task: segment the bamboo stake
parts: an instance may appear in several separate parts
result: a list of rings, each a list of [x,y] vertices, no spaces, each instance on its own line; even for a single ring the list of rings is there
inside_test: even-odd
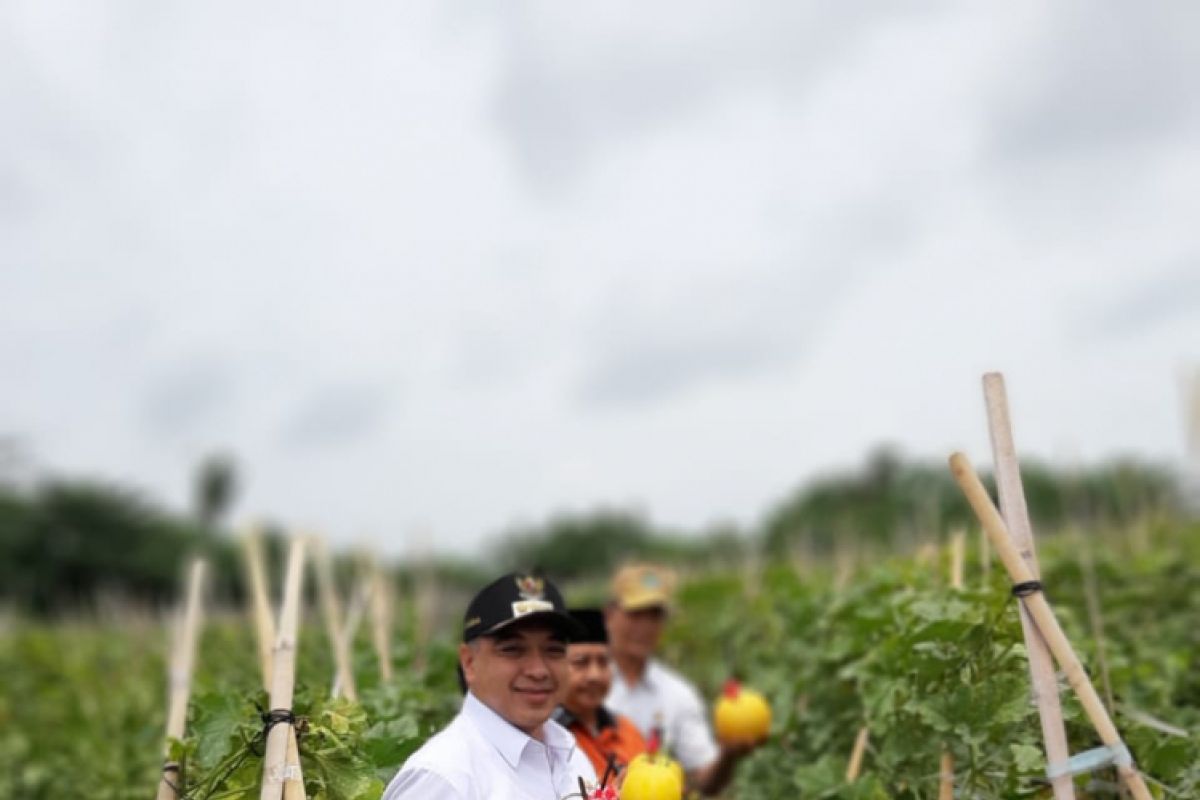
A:
[[[271,709],[291,711],[293,697],[296,654],[304,560],[304,541],[299,538],[293,538],[290,548],[278,631],[273,650],[270,701]],[[267,739],[264,760],[264,769],[260,800],[281,800],[285,795],[285,783],[300,783],[302,791],[302,779],[298,763],[288,764],[289,731],[294,731],[292,724],[280,723],[271,727]]]
[[[391,683],[393,676],[391,657],[391,596],[387,579],[377,563],[372,562],[371,567],[372,588],[371,597],[371,605],[373,628],[373,639],[380,667],[380,679],[382,683]]]
[[[952,536],[950,546],[951,563],[950,568],[950,585],[952,589],[959,590],[963,589],[965,550],[965,532],[957,529]]]
[[[282,794],[283,800],[306,800],[306,791],[304,786],[296,732],[294,727],[289,726],[285,762],[285,777]]]
[[[983,375],[983,387],[989,425],[998,494],[1014,549],[1019,552],[1032,578],[1036,579],[1039,572],[1014,442],[1003,374],[996,372]],[[1021,605],[1019,614],[1028,655],[1033,697],[1038,707],[1048,764],[1063,763],[1070,757],[1053,663],[1042,633],[1033,623],[1025,605]],[[1073,781],[1069,775],[1051,780],[1055,800],[1075,800]]]
[[[961,591],[963,587],[963,564],[965,553],[965,532],[960,530],[952,534],[951,545],[950,586],[953,591]],[[953,755],[947,746],[943,744],[940,767],[939,800],[953,800],[954,780],[954,760]]]
[[[370,599],[371,591],[370,580],[360,576],[358,584],[349,601],[343,628],[343,634],[346,640],[348,649],[352,647]]]
[[[202,620],[202,596],[206,565],[205,560],[197,558],[192,561],[189,568],[185,610],[175,631],[168,681],[169,702],[166,729],[166,755],[169,760],[171,741],[182,739],[184,735],[197,640]],[[168,760],[164,765],[156,796],[157,800],[176,800],[181,776],[180,764]]]
[[[341,612],[336,589],[330,556],[323,540],[314,537],[313,544],[318,589],[324,621],[335,667],[335,673],[331,695],[335,698],[342,696],[351,701],[357,701],[357,691],[351,666],[345,633],[341,627]]]
[[[986,589],[990,583],[991,561],[990,542],[985,531],[980,528],[980,554],[982,581],[982,588]]]
[[[1022,602],[1060,666],[1103,743],[1110,748],[1124,750],[1125,746],[1111,719],[1042,592],[1037,591],[1022,598]],[[964,454],[956,453],[950,457],[951,471],[977,516],[987,532],[996,551],[1014,583],[1021,584],[1037,580],[1034,572],[1011,540],[1005,523]],[[1152,800],[1142,776],[1136,769],[1130,757],[1115,762],[1121,780],[1137,800]]]
[[[939,775],[939,789],[938,800],[953,800],[954,794],[954,761],[952,753],[948,750],[943,750],[941,760]]]
[[[857,734],[845,776],[846,782],[849,783],[856,781],[860,773],[865,751],[867,745],[869,732],[867,727],[863,726],[859,730]]]
[[[415,670],[422,673],[426,671],[428,664],[428,649],[434,626],[434,613],[438,605],[438,587],[432,558],[427,555],[418,570],[417,581],[418,581],[415,608],[414,665]]]
[[[264,690],[270,693],[272,674],[272,651],[275,640],[275,623],[270,609],[268,584],[262,551],[262,539],[259,530],[252,530],[243,540],[243,544],[250,586],[252,610],[259,649]],[[299,769],[300,765],[296,732],[294,728],[289,727],[286,767]],[[286,800],[304,800],[304,791],[302,781],[297,792],[297,781],[288,781],[284,788]]]
[[[270,692],[272,650],[274,643],[274,625],[269,600],[269,592],[263,558],[261,533],[256,529],[248,533],[243,539],[243,549],[249,582],[251,606],[254,620],[260,657],[260,664],[264,690]]]
[[[430,531],[423,526],[414,531],[411,563],[413,564],[412,576],[414,583],[412,595],[412,622],[413,626],[412,647],[412,668],[418,673],[425,673],[428,665],[428,648],[434,625],[434,613],[438,607],[435,562],[430,546]]]

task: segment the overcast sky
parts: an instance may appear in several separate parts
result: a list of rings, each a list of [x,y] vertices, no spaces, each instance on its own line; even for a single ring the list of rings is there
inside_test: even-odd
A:
[[[1200,355],[1200,4],[1057,3],[503,3],[493,7],[447,2],[281,4],[14,0],[0,8],[0,435],[16,440],[39,471],[119,479],[183,509],[194,463],[210,450],[233,451],[244,473],[238,520],[260,513],[401,553],[420,529],[444,549],[466,552],[509,524],[604,504],[640,507],[662,524],[693,528],[722,519],[752,525],[769,506],[814,473],[855,464],[879,441],[937,459],[959,446],[982,464],[990,459],[979,380],[988,368],[1007,373],[1019,451],[1063,461],[1130,453],[1178,461],[1185,455],[1180,373]]]

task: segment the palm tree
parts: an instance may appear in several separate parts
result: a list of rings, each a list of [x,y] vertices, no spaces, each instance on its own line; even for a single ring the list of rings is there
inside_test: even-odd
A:
[[[215,529],[219,520],[227,512],[234,502],[238,486],[236,468],[232,458],[224,454],[213,454],[206,457],[197,467],[194,482],[194,496],[195,514],[200,525],[206,534],[211,534]]]

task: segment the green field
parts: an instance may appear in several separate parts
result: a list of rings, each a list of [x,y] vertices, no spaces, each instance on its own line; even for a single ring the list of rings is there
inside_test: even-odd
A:
[[[666,654],[713,699],[731,672],[768,695],[775,711],[772,741],[743,765],[729,798],[927,798],[937,796],[939,760],[944,747],[954,755],[956,797],[995,798],[1048,796],[1038,777],[1045,769],[1016,608],[998,564],[985,582],[978,552],[969,548],[962,591],[947,587],[949,549],[942,546],[932,558],[845,556],[838,565],[779,562],[692,573],[682,585],[679,611],[669,628]],[[1160,797],[1200,797],[1200,674],[1195,665],[1200,629],[1200,526],[1162,521],[1078,536],[1043,538],[1041,556],[1048,596],[1103,696],[1112,695],[1115,720]],[[0,635],[0,798],[152,798],[160,766],[165,709],[165,622],[153,616],[129,613],[41,625],[10,616]],[[457,700],[450,630],[429,647],[426,671],[415,670],[411,614],[400,613],[394,640],[395,682],[381,687],[376,657],[364,632],[353,650],[360,703],[328,700],[332,669],[327,642],[311,608],[300,641],[296,711],[307,719],[300,746],[309,798],[374,799],[405,757],[454,713]],[[227,611],[210,617],[200,644],[186,739],[175,748],[185,758],[187,798],[257,798],[262,762],[257,704],[265,707],[252,628],[243,614]],[[1073,752],[1099,744],[1073,698],[1063,700]],[[1076,779],[1080,797],[1117,797],[1111,767]],[[865,725],[870,742],[858,781],[845,783],[846,767],[856,734]],[[1090,577],[1102,616],[1104,669],[1086,594]]]

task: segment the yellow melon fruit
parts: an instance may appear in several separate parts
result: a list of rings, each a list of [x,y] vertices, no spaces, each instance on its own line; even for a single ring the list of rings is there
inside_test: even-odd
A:
[[[723,744],[747,744],[761,741],[769,734],[771,720],[771,712],[770,707],[762,695],[755,691],[741,686],[738,681],[730,679],[725,685],[722,697],[718,701],[714,710],[714,725],[717,737]]]

